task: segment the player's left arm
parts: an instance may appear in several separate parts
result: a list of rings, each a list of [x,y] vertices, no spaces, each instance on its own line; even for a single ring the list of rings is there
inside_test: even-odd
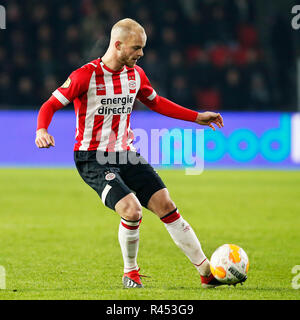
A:
[[[201,125],[206,125],[210,127],[214,130],[215,130],[215,128],[213,124],[217,125],[218,128],[220,128],[224,127],[223,119],[220,113],[210,112],[211,111],[208,111],[204,112],[198,112],[197,118],[196,118],[195,122]]]
[[[220,113],[210,112],[209,111],[203,112],[198,112],[181,106],[163,97],[157,95],[152,101],[147,101],[147,98],[141,101],[152,110],[159,113],[169,117],[197,123],[200,125],[205,125],[210,127],[215,131],[214,123],[218,128],[222,128],[224,126],[223,119]]]
[[[214,123],[218,128],[222,128],[224,125],[222,116],[218,113],[206,111],[207,112],[198,112],[194,110],[189,109],[179,105],[165,98],[158,95],[152,87],[147,77],[142,69],[138,67],[137,70],[139,72],[141,80],[141,86],[139,91],[137,97],[140,101],[152,110],[159,113],[169,117],[197,123],[201,125],[206,125],[210,127],[215,130]]]

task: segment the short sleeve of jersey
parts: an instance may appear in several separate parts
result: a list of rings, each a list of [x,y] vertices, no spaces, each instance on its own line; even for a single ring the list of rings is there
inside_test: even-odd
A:
[[[140,88],[137,94],[137,99],[139,99],[139,100],[147,105],[147,102],[152,102],[150,101],[154,100],[157,95],[156,91],[152,88],[152,86],[143,69],[138,66],[136,66],[136,70],[137,70],[140,76],[141,81]]]
[[[62,86],[55,90],[52,94],[54,96],[65,106],[71,102],[76,98],[87,92],[92,72],[91,68],[84,66],[71,73],[67,79]]]

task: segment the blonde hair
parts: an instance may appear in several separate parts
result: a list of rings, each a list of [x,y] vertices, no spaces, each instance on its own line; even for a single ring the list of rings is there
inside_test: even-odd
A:
[[[118,40],[124,40],[133,33],[141,32],[145,33],[145,31],[143,27],[136,21],[130,18],[126,18],[121,20],[120,20],[115,24],[113,26],[111,30],[111,39]]]

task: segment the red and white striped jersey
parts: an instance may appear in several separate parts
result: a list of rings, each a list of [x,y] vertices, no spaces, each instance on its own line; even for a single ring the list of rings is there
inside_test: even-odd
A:
[[[75,151],[81,150],[86,151],[92,150],[109,151],[107,152],[130,150],[135,151],[133,144],[133,133],[130,127],[130,117],[135,99],[151,101],[157,96],[142,68],[136,66],[133,68],[123,67],[122,71],[113,71],[103,64],[100,58],[86,64],[72,73],[64,84],[52,93],[64,106],[73,101],[76,115],[76,142],[74,148]]]

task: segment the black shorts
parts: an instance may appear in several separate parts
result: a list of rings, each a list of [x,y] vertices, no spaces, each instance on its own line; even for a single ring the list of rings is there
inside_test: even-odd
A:
[[[157,191],[166,187],[157,173],[150,164],[148,164],[144,158],[135,152],[129,151],[110,153],[109,157],[116,160],[103,164],[99,164],[104,162],[99,161],[99,152],[95,151],[74,151],[74,160],[78,171],[83,180],[98,193],[103,203],[114,211],[117,202],[129,193],[134,192],[139,200],[142,206],[146,208],[151,196]],[[109,153],[102,153],[106,157]],[[130,159],[134,159],[132,162]]]

